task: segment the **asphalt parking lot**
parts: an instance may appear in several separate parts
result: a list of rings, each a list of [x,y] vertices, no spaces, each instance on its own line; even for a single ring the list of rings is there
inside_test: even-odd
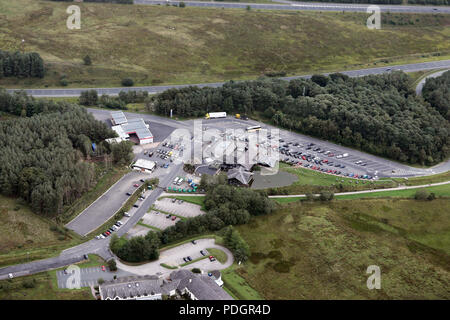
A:
[[[155,208],[169,213],[182,216],[187,218],[194,217],[200,215],[205,214],[205,212],[201,210],[200,206],[195,204],[189,203],[184,200],[182,204],[178,199],[174,203],[172,198],[164,198],[156,201],[155,204]]]
[[[74,231],[83,236],[84,236],[101,226],[117,212],[123,205],[127,201],[129,197],[126,193],[132,193],[137,189],[132,185],[136,184],[141,185],[140,179],[147,179],[151,176],[148,174],[134,171],[127,174],[123,177],[107,191],[94,202],[80,214],[66,225],[66,227]]]
[[[142,221],[143,223],[157,228],[161,230],[163,230],[167,228],[176,224],[180,219],[176,217],[176,220],[172,220],[171,218],[167,218],[165,213],[162,213],[156,210],[151,210],[151,211],[145,214]]]
[[[326,165],[321,165],[320,167],[328,170],[330,169],[340,171],[344,173],[352,173],[359,176],[364,175],[369,175],[373,177],[410,176],[429,174],[432,173],[432,169],[420,169],[411,167],[376,156],[342,146],[326,141],[278,128],[252,120],[238,120],[230,117],[226,119],[203,120],[203,127],[209,129],[219,129],[220,131],[242,129],[251,126],[260,125],[263,129],[267,129],[269,135],[273,129],[279,130],[279,138],[282,139],[278,143],[281,148],[286,144],[290,144],[286,147],[291,152],[299,151],[324,160],[345,166],[345,168],[333,167]],[[305,160],[291,157],[280,153],[280,160],[288,159],[302,162],[304,164]],[[313,150],[319,148],[324,151],[329,151],[335,155],[331,157]],[[348,157],[337,159],[335,156],[348,153]],[[305,150],[311,142],[314,144],[309,150]],[[295,142],[302,146],[294,146]],[[356,164],[359,160],[361,164]]]
[[[98,286],[98,279],[109,280],[113,280],[114,276],[121,277],[133,275],[132,273],[118,269],[117,271],[113,272],[108,271],[107,265],[105,268],[106,271],[102,271],[101,267],[80,268],[80,287]],[[63,269],[56,271],[58,287],[62,289],[68,288],[69,284],[68,280],[72,280],[72,285],[74,285],[74,278],[70,279],[71,274],[65,274]]]

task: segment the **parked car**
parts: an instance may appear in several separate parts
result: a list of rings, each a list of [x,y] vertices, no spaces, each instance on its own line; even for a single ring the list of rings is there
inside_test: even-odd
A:
[[[133,207],[137,208],[140,207],[136,204],[134,204]]]
[[[206,254],[203,250],[200,250],[200,254],[203,256],[207,255]]]
[[[192,258],[189,256],[186,258],[190,261],[192,261]]]
[[[217,260],[212,256],[209,256],[209,260],[212,262]]]
[[[177,217],[176,216],[172,216],[171,220],[174,221],[175,221]]]
[[[131,193],[127,192],[126,194],[127,196],[131,196]]]
[[[197,243],[195,242],[197,241],[193,240],[190,242],[195,245]]]
[[[166,216],[167,219],[171,218],[171,214],[169,214],[167,215]]]
[[[132,185],[135,187],[139,187],[139,185],[137,184]]]
[[[106,272],[106,269],[104,265],[101,267],[101,270],[104,272]]]
[[[126,217],[130,217],[131,216],[128,212],[124,212],[124,216]]]
[[[172,203],[175,203],[177,199],[175,198],[173,198],[172,201]]]

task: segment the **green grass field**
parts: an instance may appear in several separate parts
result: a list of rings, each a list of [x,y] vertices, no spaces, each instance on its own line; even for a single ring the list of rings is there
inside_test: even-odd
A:
[[[447,171],[447,172],[439,174],[432,175],[421,177],[415,177],[406,179],[404,178],[393,178],[389,180],[392,180],[400,185],[414,186],[417,185],[423,185],[441,182],[450,181],[450,171]]]
[[[204,204],[204,196],[180,196],[176,195],[178,196],[169,196],[169,198],[175,198],[187,202],[201,206],[202,211],[203,210],[206,210]]]
[[[335,195],[335,198],[340,200],[347,199],[355,199],[378,198],[414,198],[417,191],[422,188],[417,188],[418,189],[398,190],[390,191],[392,190],[387,190],[376,192],[358,194],[342,195]],[[438,197],[450,197],[450,184],[445,185],[428,187],[423,188],[424,189],[431,193],[432,192]],[[290,203],[299,201],[305,199],[305,197],[281,197],[272,199],[281,204],[286,203]]]
[[[94,300],[90,288],[72,289],[60,289],[57,287],[56,276],[56,271],[49,271],[25,277],[16,278],[11,280],[4,280],[0,281],[0,300]],[[34,283],[34,287],[30,288],[25,288],[26,283]]]
[[[52,231],[50,227],[55,224],[50,220],[34,214],[29,208],[27,204],[18,199],[11,198],[0,196],[0,267],[15,264],[28,262],[34,260],[46,258],[57,255],[63,249],[79,244],[83,241],[72,233],[62,234],[56,231]]]
[[[324,189],[328,189],[337,192],[358,191],[372,189],[396,187],[398,185],[390,180],[379,180],[373,181],[353,179],[352,178],[338,177],[334,175],[324,173],[313,170],[300,167],[294,167],[284,163],[280,163],[281,170],[294,174],[298,176],[298,180],[289,186],[277,188],[279,194],[305,194],[310,192],[317,193]]]
[[[213,248],[207,248],[207,251],[212,255],[221,263],[225,263],[227,260],[227,256],[224,251],[223,251],[219,249]]]
[[[252,254],[249,262],[234,271],[266,299],[449,299],[448,283],[450,283],[450,218],[448,214],[449,200],[441,199],[430,202],[425,201],[382,199],[372,200],[342,200],[329,203],[298,203],[288,204],[271,215],[253,218],[249,224],[236,227],[250,246]],[[369,265],[377,265],[381,268],[382,286],[381,290],[368,290],[366,286],[367,277],[366,270]]]
[[[317,12],[296,12],[235,9],[181,8],[161,6],[130,6],[107,4],[79,3],[82,15],[81,30],[68,30],[66,26],[67,15],[67,4],[40,0],[0,0],[0,41],[3,50],[20,50],[21,39],[25,39],[24,51],[38,51],[47,63],[47,76],[43,79],[0,79],[0,86],[11,87],[59,87],[61,77],[65,75],[70,87],[119,86],[122,79],[126,77],[134,78],[135,85],[146,85],[211,82],[220,80],[254,78],[267,72],[286,71],[288,75],[341,70],[448,58],[450,54],[450,44],[447,40],[450,34],[449,15],[384,14],[381,30],[368,30],[366,26],[367,13]],[[92,58],[92,66],[85,66],[81,60],[87,54]]]

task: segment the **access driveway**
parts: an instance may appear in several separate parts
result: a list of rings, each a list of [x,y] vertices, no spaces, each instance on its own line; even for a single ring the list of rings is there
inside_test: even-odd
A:
[[[137,266],[133,266],[127,265],[117,260],[117,267],[122,270],[139,275],[152,275],[163,276],[169,274],[176,269],[169,269],[160,265],[165,264],[171,266],[176,267],[184,263],[183,257],[190,256],[194,261],[194,257],[201,257],[200,250],[206,250],[208,248],[216,248],[225,252],[227,256],[227,261],[223,264],[218,261],[211,262],[208,258],[192,263],[186,266],[180,267],[178,269],[186,269],[199,268],[204,271],[221,270],[225,269],[232,265],[234,261],[233,255],[227,248],[215,244],[215,239],[197,239],[195,245],[190,242],[176,247],[160,251],[160,258],[156,261]]]

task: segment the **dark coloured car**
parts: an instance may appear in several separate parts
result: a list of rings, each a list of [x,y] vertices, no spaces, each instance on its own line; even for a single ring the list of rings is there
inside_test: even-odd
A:
[[[140,207],[136,204],[134,204],[133,207],[137,208]]]
[[[127,196],[131,196],[131,193],[127,192],[126,194]]]

